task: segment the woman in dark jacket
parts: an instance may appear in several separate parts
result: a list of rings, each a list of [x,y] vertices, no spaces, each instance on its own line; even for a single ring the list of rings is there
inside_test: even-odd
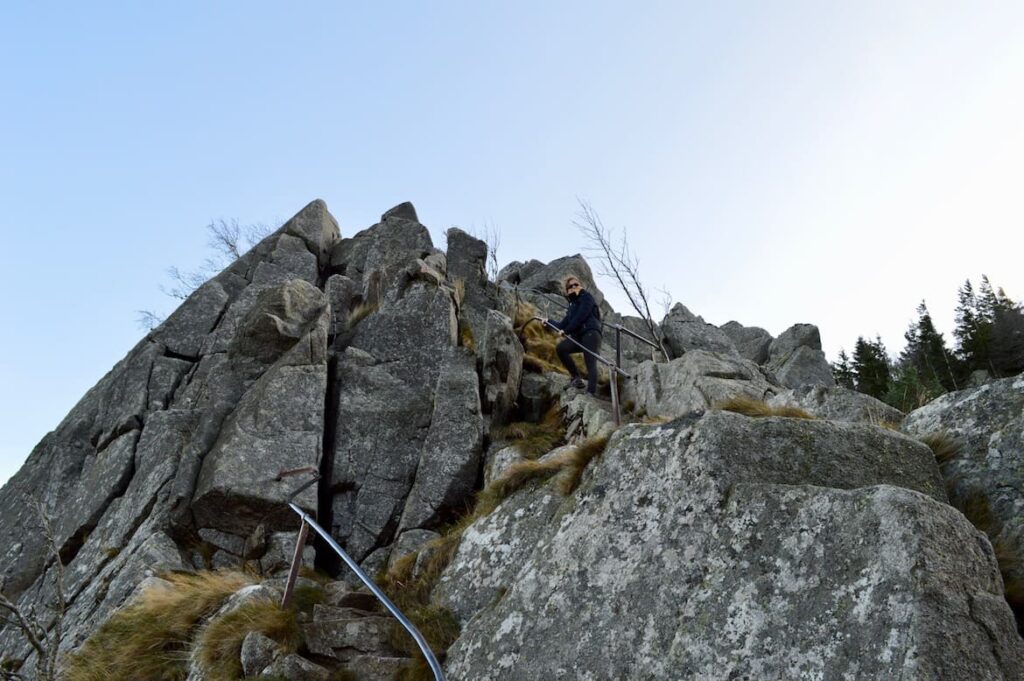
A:
[[[571,376],[573,387],[580,388],[584,385],[571,354],[583,353],[588,376],[587,391],[593,396],[596,391],[598,373],[596,357],[590,353],[598,353],[601,343],[601,326],[600,312],[594,297],[588,292],[584,290],[578,278],[570,277],[565,280],[565,294],[569,302],[569,308],[564,318],[558,322],[547,320],[550,325],[569,337],[559,342],[556,348],[557,355]],[[591,351],[585,354],[570,338]]]

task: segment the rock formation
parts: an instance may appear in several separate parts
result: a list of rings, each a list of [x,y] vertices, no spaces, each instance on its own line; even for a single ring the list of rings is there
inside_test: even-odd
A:
[[[619,429],[610,403],[569,389],[550,354],[556,339],[521,326],[529,314],[561,316],[558,294],[565,276],[575,274],[598,299],[605,320],[647,335],[644,321],[612,311],[582,256],[511,264],[489,282],[486,244],[459,229],[448,230],[445,252],[436,248],[411,203],[395,206],[374,226],[344,238],[322,201],[316,201],[194,293],[90,390],[0,492],[1,592],[52,633],[59,625],[50,607],[64,594],[62,664],[80,664],[101,646],[117,652],[118,639],[104,625],[152,601],[152,595],[210,570],[247,568],[252,576],[228,578],[186,630],[194,639],[152,644],[174,649],[167,677],[195,681],[243,676],[323,680],[344,671],[364,679],[388,679],[414,663],[406,639],[326,544],[316,541],[299,556],[306,569],[296,591],[294,640],[254,624],[224,646],[228,659],[214,659],[202,642],[251,611],[277,611],[299,524],[286,502],[313,470],[321,480],[294,496],[369,574],[379,577],[419,622],[433,616],[432,639],[452,680],[567,678],[1024,678],[1024,648],[1011,611],[1021,563],[1021,409],[1024,381],[1015,378],[942,399],[908,417],[904,427],[917,437],[944,429],[961,439],[963,447],[938,466],[932,448],[890,429],[903,415],[833,384],[816,327],[800,323],[773,339],[766,331],[734,322],[716,328],[678,304],[657,327],[671,361],[634,339],[622,343],[624,421]],[[38,656],[15,625],[0,629],[3,665],[35,679]],[[733,397],[803,410],[818,418],[754,417],[720,410]],[[989,510],[988,538],[968,521],[982,496]],[[615,356],[614,333],[605,334],[603,353]]]

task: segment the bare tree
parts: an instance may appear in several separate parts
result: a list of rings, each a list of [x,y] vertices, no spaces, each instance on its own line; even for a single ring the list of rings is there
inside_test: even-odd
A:
[[[55,601],[49,608],[53,614],[52,624],[47,628],[32,606],[23,607],[13,602],[0,591],[0,624],[20,633],[36,654],[35,677],[38,681],[56,681],[59,673],[58,664],[64,629],[64,619],[67,609],[64,582],[64,565],[61,559],[50,517],[43,503],[39,500],[30,502],[39,516],[48,549],[52,557],[55,583]],[[27,677],[21,673],[20,666],[10,665],[6,659],[0,666],[0,681],[24,681]]]
[[[652,338],[659,346],[666,361],[669,357],[650,309],[650,297],[640,278],[638,257],[632,253],[629,247],[625,229],[619,239],[614,231],[605,227],[599,216],[588,202],[578,198],[580,209],[573,222],[587,240],[588,246],[584,249],[599,262],[599,274],[614,279],[636,313],[642,318]]]
[[[161,292],[173,299],[182,301],[208,280],[233,262],[264,238],[279,228],[267,223],[242,224],[236,219],[227,220],[221,219],[207,224],[208,239],[207,246],[214,252],[197,269],[184,271],[175,266],[169,267],[166,272],[170,282],[169,286],[160,285]],[[162,323],[165,317],[150,310],[140,310],[136,320],[140,327],[150,330]]]
[[[496,282],[498,273],[500,269],[497,255],[501,242],[501,230],[489,222],[485,224],[482,230],[470,229],[469,233],[473,236],[485,242],[487,249],[486,271],[487,277],[490,282]]]

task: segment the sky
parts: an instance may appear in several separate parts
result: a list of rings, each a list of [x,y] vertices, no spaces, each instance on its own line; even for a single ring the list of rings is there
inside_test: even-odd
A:
[[[625,229],[645,281],[716,325],[733,319],[777,334],[798,321],[817,324],[829,359],[860,336],[880,335],[894,353],[922,298],[950,342],[958,286],[984,274],[1018,300],[1024,297],[1024,2],[836,2],[476,2],[427,3],[113,2],[6,2],[0,5],[0,281],[6,294],[0,350],[0,482],[16,471],[33,447],[142,336],[137,310],[171,311],[175,303],[160,292],[169,266],[194,269],[209,255],[204,227],[213,220],[284,221],[314,198],[324,198],[346,236],[372,225],[387,208],[410,199],[440,247],[449,226],[500,231],[499,261],[554,258],[580,252],[586,244],[571,224],[581,198],[590,203],[610,228]],[[610,282],[599,282],[618,311],[626,304]]]

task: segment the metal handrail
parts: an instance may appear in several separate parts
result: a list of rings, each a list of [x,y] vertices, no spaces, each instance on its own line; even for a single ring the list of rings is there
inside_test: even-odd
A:
[[[287,505],[303,520],[296,548],[296,556],[289,574],[289,583],[293,583],[298,571],[298,560],[305,538],[305,529],[310,526],[337,554],[384,606],[399,622],[413,638],[430,667],[436,681],[446,681],[439,662],[424,637],[416,627],[387,596],[383,591],[342,548],[327,531],[322,528],[316,521],[293,501],[294,497],[320,478],[317,472],[312,481],[307,482],[293,492],[287,499]]]
[[[605,365],[615,374],[620,375],[627,379],[631,379],[633,377],[620,367],[617,362],[614,363],[597,353],[591,351],[575,339],[566,334],[547,319],[535,316],[530,318],[524,325],[528,324],[534,320],[539,321],[547,327],[559,332],[562,336],[577,346],[584,352],[593,357]],[[621,425],[621,416],[618,391],[618,384],[616,376],[612,375],[609,382],[615,425],[617,427]]]
[[[642,342],[655,349],[660,351],[661,347],[657,344],[649,339],[619,324],[602,320],[599,322],[604,326],[613,329],[617,332],[625,333],[635,339]],[[499,286],[510,288],[516,292],[521,290],[538,295],[545,296],[558,296],[556,294],[539,290],[534,288],[520,287],[517,285],[511,285],[506,282],[499,282]],[[564,309],[568,309],[568,303],[561,300],[557,298],[546,298],[551,302],[555,303]]]

